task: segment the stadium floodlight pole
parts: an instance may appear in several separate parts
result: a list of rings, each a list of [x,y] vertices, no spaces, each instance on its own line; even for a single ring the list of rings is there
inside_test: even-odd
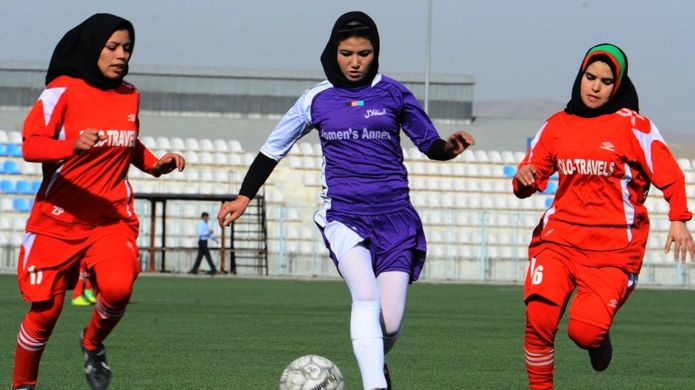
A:
[[[428,8],[427,31],[426,58],[425,81],[425,89],[424,108],[425,112],[429,114],[429,89],[430,73],[431,53],[431,49],[432,21],[432,4],[433,0],[428,0]]]

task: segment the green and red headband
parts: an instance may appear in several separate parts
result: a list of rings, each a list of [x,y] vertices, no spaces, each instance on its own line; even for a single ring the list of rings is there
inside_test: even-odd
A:
[[[591,62],[591,59],[598,55],[602,55],[607,57],[611,61],[613,66],[617,73],[615,85],[611,94],[612,96],[617,92],[627,68],[627,62],[624,54],[617,46],[610,44],[600,44],[589,49],[582,64],[581,69],[583,73]]]

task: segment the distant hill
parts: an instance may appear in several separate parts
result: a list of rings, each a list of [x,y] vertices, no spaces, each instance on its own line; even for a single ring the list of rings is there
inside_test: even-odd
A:
[[[473,107],[473,115],[478,118],[498,118],[521,119],[537,119],[542,120],[559,111],[564,108],[564,104],[549,99],[533,98],[527,99],[503,100],[475,101]]]

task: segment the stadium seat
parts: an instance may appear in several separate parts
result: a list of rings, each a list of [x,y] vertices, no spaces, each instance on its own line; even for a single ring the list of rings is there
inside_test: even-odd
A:
[[[228,143],[228,149],[230,152],[237,153],[243,153],[243,149],[239,141],[235,140],[229,140]]]
[[[199,154],[195,151],[185,151],[184,156],[186,160],[187,165],[197,165],[201,163]]]
[[[509,196],[505,197],[507,204],[508,209],[517,210],[521,208],[521,200],[515,196],[513,195],[508,195]]]
[[[476,160],[476,161],[480,163],[486,163],[490,161],[490,160],[486,151],[484,150],[478,149],[474,152]]]
[[[541,196],[537,193],[535,195],[530,198],[532,204],[531,209],[536,210],[543,210],[543,211],[550,207],[551,201],[552,198],[549,198]],[[527,203],[523,201],[522,201],[522,203]]]
[[[444,247],[440,245],[432,245],[428,250],[428,257],[430,256],[437,259],[442,259],[446,257],[446,252],[445,247]]]
[[[233,153],[229,155],[228,163],[233,167],[239,167],[243,166],[242,156],[241,155],[236,153]]]
[[[18,164],[23,175],[32,176],[42,176],[42,167],[41,163],[29,162],[22,160]]]
[[[306,156],[302,158],[302,166],[304,169],[315,170],[319,168],[320,166],[316,158],[312,156]]]
[[[149,136],[144,136],[146,137],[141,137],[140,140],[141,142],[146,148],[151,150],[156,148],[156,142],[154,138]]]
[[[490,162],[495,164],[499,164],[503,162],[502,156],[501,156],[500,152],[495,150],[492,150],[488,152],[488,157]]]
[[[214,152],[215,150],[213,143],[210,139],[206,138],[201,138],[198,143],[199,147],[201,151],[210,152]]]
[[[439,183],[440,187],[439,186],[440,191],[449,192],[453,191],[454,189],[454,179],[450,177],[444,177],[440,179]]]
[[[546,188],[543,192],[545,194],[555,194],[557,190],[558,186],[557,182],[555,181],[549,181]]]
[[[481,177],[485,177],[488,178],[496,176],[493,172],[492,166],[488,164],[481,164],[479,168],[479,173]]]
[[[506,179],[498,179],[494,181],[494,191],[498,193],[512,194],[513,189],[511,181]]]
[[[172,150],[182,152],[188,152],[193,151],[197,152],[199,148],[188,148],[186,142],[182,139],[179,137],[174,137],[170,139],[171,148]]]
[[[545,199],[545,208],[547,209],[551,207],[554,199],[549,197]]]
[[[8,134],[8,138],[7,143],[21,144],[23,140],[22,139],[22,133],[18,131],[10,131]]]
[[[0,199],[0,211],[6,212],[7,211],[13,211],[12,200],[10,197],[3,197],[1,198]],[[0,220],[4,220],[4,218],[0,218]]]
[[[213,154],[212,152],[213,158],[213,164],[219,166],[225,166],[229,165],[228,159],[226,153],[218,152],[214,152]]]
[[[14,174],[20,174],[22,173],[18,165],[15,161],[11,160],[7,160],[3,162],[4,168],[4,173],[7,174],[13,175]]]
[[[683,158],[681,158],[677,160],[678,164],[683,171],[688,171],[692,169],[691,161],[689,159]]]
[[[512,178],[513,178],[516,173],[516,167],[509,165],[505,165],[503,169],[503,173],[505,177]]]
[[[0,129],[0,144],[7,144],[9,141],[8,135],[6,131]]]
[[[200,180],[204,182],[212,182],[214,181],[214,177],[213,172],[209,169],[202,169],[198,172],[200,172]]]
[[[469,150],[465,150],[462,154],[461,152],[460,158],[465,162],[470,162],[468,163],[476,162],[476,158],[475,154],[471,151]]]
[[[25,180],[18,180],[16,183],[16,192],[19,194],[26,194],[24,195],[34,194],[33,190],[32,192],[32,187],[30,182]]]
[[[314,187],[319,185],[319,179],[318,175],[314,172],[307,172],[303,175],[304,179],[303,181],[305,186],[312,186]]]
[[[265,191],[265,195],[267,202],[272,203],[280,203],[284,202],[284,196],[281,191],[268,189]]]
[[[213,145],[215,151],[226,153],[224,152],[229,152],[229,147],[227,144],[227,142],[221,139],[216,139],[212,141]]]
[[[408,149],[408,156],[409,154],[411,160],[417,161],[418,160],[422,160],[426,159],[426,157],[420,150],[415,147],[412,147]]]
[[[0,157],[8,156],[8,148],[6,143],[0,143]]]
[[[229,172],[226,170],[222,169],[218,169],[218,170],[213,171],[213,181],[217,183],[222,184],[229,182],[230,180]]]
[[[199,153],[198,151],[199,160],[199,164],[207,166],[211,166],[215,164],[214,159],[214,158],[211,152],[201,151]]]
[[[465,176],[468,177],[480,177],[480,170],[478,165],[474,164],[469,164],[465,165]]]
[[[17,143],[12,143],[7,145],[7,156],[21,158],[22,156],[22,149],[21,144]]]
[[[190,183],[195,183],[199,181],[200,179],[200,172],[198,169],[188,168],[190,169],[186,169],[183,171],[185,180],[186,181]]]
[[[170,151],[172,150],[172,146],[168,138],[164,137],[157,137],[155,140],[157,149],[163,150],[166,151]]]
[[[16,193],[16,190],[15,185],[13,181],[6,179],[2,179],[4,180],[0,180],[0,191],[3,193],[8,194],[12,194]]]
[[[303,142],[298,144],[299,153],[305,156],[313,156],[314,154],[313,146],[311,143]]]
[[[460,178],[466,175],[465,164],[459,163],[454,163],[453,165],[452,172],[453,170],[452,175],[458,178]]]
[[[515,159],[513,152],[509,151],[502,151],[501,154],[501,158],[503,163],[506,164],[515,164],[519,163]]]
[[[22,212],[28,212],[31,210],[31,206],[28,200],[24,198],[14,198],[13,201],[13,207],[15,211]]]
[[[184,149],[181,150],[185,150],[190,151],[200,151],[201,149],[197,139],[193,138],[186,138],[184,142]]]

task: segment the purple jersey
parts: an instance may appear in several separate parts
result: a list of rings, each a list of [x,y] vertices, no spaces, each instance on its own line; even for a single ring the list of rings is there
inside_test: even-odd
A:
[[[426,152],[439,135],[432,123],[413,94],[399,82],[378,74],[370,86],[352,89],[338,88],[325,81],[306,91],[278,124],[261,149],[261,153],[278,161],[286,155],[294,143],[314,127],[319,131],[324,158],[323,171],[323,196],[328,209],[344,213],[365,214],[381,214],[404,209],[410,205],[407,177],[400,140],[400,128],[410,138],[420,151]]]

